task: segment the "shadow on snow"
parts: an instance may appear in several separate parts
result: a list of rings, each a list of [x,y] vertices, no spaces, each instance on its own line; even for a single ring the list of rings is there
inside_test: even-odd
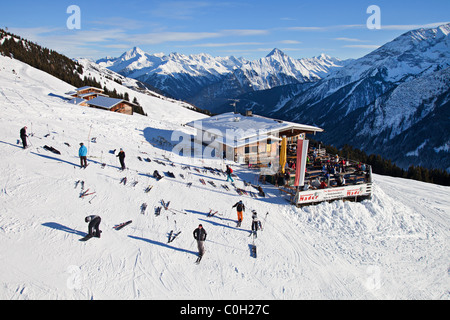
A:
[[[185,249],[180,248],[164,243],[149,239],[128,235],[128,237],[133,239],[143,241],[151,244],[156,245],[170,249],[181,252],[192,254],[196,256],[199,254],[196,252]]]

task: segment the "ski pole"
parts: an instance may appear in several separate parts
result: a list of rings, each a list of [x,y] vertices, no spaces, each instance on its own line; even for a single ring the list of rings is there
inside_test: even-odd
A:
[[[90,130],[88,136],[88,151],[90,155],[90,137],[92,128],[92,124],[91,123]]]
[[[94,195],[93,199],[92,197],[91,200],[89,202],[91,205],[91,201],[95,198],[98,196],[96,195]]]
[[[31,139],[30,135],[27,136],[27,137],[30,144],[30,146],[34,146]]]

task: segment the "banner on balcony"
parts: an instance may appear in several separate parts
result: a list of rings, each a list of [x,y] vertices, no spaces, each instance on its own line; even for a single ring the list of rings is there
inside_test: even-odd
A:
[[[295,182],[294,184],[296,187],[305,185],[304,184],[306,167],[307,157],[308,152],[309,140],[304,140],[298,139],[297,146],[297,158],[296,169]]]

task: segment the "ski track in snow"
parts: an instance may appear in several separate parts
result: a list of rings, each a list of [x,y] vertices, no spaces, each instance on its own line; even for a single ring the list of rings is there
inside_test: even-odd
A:
[[[197,160],[172,154],[156,144],[157,138],[180,126],[182,116],[194,118],[195,114],[170,102],[146,106],[151,117],[125,116],[87,108],[70,106],[47,93],[59,94],[71,90],[69,86],[20,63],[0,56],[0,63],[18,72],[18,80],[8,70],[0,72],[0,102],[3,106],[0,127],[0,151],[2,158],[0,177],[0,299],[265,299],[450,299],[449,232],[449,188],[407,180],[375,175],[373,200],[356,203],[338,201],[301,208],[290,207],[274,187],[264,184],[265,199],[239,196],[223,176],[202,172],[203,166],[223,168],[224,162],[214,159]],[[93,214],[101,215],[102,237],[84,242],[77,241],[88,233],[84,217]],[[196,266],[197,247],[191,234],[200,222],[207,229],[206,253],[200,264]],[[255,260],[251,255],[250,218],[252,208],[257,211],[264,228],[255,240],[258,256]],[[241,180],[255,182],[255,172],[232,164],[237,175],[236,186],[247,189]],[[89,166],[86,170],[79,169],[78,142],[89,144]],[[231,206],[240,199],[244,200],[246,211],[242,227],[236,228],[236,211]],[[24,151],[17,142],[20,128],[27,124],[32,146]],[[128,169],[120,172],[117,157],[108,151],[121,148],[125,150]],[[166,177],[157,182],[152,176],[153,170],[174,172],[177,178]],[[170,202],[169,210],[162,209],[160,216],[154,214],[162,199]],[[94,195],[80,199],[81,180]],[[173,242],[167,243],[169,230],[183,231]],[[134,222],[119,231],[112,229],[115,225],[130,220]],[[60,156],[43,149],[44,144],[62,151]],[[155,118],[159,107],[169,113],[163,118]],[[200,178],[214,182],[218,188],[198,182]],[[220,212],[214,217],[206,217],[211,208]],[[152,162],[138,161],[137,156],[152,158]],[[144,201],[148,206],[144,215],[139,212]],[[146,128],[152,128],[153,136],[145,136]],[[88,137],[97,137],[97,143],[88,143]],[[120,184],[122,177],[127,177],[127,185]],[[148,194],[143,191],[150,185],[154,187]],[[227,184],[231,190],[222,189],[221,184]],[[192,171],[181,168],[190,164]],[[166,166],[156,163],[156,159],[163,161]],[[104,161],[107,165],[103,170],[100,166]]]

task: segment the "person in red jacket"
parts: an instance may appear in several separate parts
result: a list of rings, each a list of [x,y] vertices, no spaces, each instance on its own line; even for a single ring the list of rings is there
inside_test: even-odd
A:
[[[233,171],[227,164],[226,168],[227,182],[231,180],[231,182],[235,182],[234,181],[232,177],[232,173]]]

